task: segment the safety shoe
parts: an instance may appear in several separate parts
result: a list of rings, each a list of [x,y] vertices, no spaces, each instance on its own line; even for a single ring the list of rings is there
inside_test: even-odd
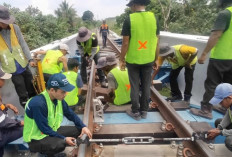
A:
[[[192,108],[191,107],[190,111],[192,114],[203,117],[208,119],[212,119],[213,117],[211,112],[205,112],[200,109]]]
[[[130,110],[127,110],[126,113],[131,117],[136,120],[140,120],[141,118],[141,116],[139,112],[134,113]]]
[[[146,119],[147,117],[147,111],[142,111],[140,112],[141,116],[142,119]]]
[[[225,114],[227,110],[227,109],[220,105],[215,105],[213,106],[213,110],[214,110],[220,113]]]
[[[175,95],[177,96],[173,96],[166,99],[168,101],[175,102],[173,101],[178,101],[182,100],[182,96],[180,95]]]

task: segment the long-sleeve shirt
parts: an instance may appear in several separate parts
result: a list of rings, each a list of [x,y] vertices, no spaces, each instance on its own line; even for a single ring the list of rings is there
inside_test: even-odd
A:
[[[222,130],[222,135],[225,136],[231,136],[232,134],[232,129],[227,129],[228,126],[231,125],[232,121],[231,123],[231,119],[229,115],[229,111],[227,109],[226,115],[225,113],[224,117],[220,123],[217,128],[221,130]],[[230,109],[232,113],[232,106]]]
[[[21,47],[23,51],[23,52],[28,60],[28,61],[32,59],[29,48],[27,44],[24,39],[20,29],[18,25],[14,24],[13,24],[15,31],[19,44]],[[0,29],[0,35],[3,37],[7,44],[10,51],[12,52],[12,48],[10,35],[11,31],[9,26],[7,29]],[[19,63],[15,60],[16,68],[17,69],[15,73],[13,73],[13,75],[15,74],[19,74],[23,72],[24,70],[25,72],[25,68],[22,68]]]
[[[62,135],[61,135],[54,131],[52,129],[48,124],[48,118],[47,120],[48,114],[48,110],[46,101],[43,95],[39,95],[34,97],[33,97],[29,103],[26,109],[26,113],[28,117],[34,119],[37,125],[41,132],[52,137],[66,138]],[[62,101],[63,113],[65,117],[67,117],[68,120],[73,121],[76,127],[80,129],[81,129],[84,127],[86,127],[78,116],[68,107],[67,103],[63,100]],[[55,99],[53,102],[56,107],[58,101]]]

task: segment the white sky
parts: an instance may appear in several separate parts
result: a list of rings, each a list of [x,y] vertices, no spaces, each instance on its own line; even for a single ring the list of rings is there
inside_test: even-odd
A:
[[[82,17],[84,11],[90,10],[94,14],[94,18],[98,20],[100,20],[104,19],[108,17],[113,17],[121,15],[124,11],[129,0],[66,0],[70,7],[72,4],[72,6],[77,12],[78,17]],[[56,10],[62,2],[64,0],[0,0],[0,2],[1,6],[4,2],[11,5],[11,7],[15,7],[21,9],[19,10],[24,11],[30,4],[34,7],[38,7],[39,10],[45,15],[49,14],[53,14],[54,16],[54,10]]]

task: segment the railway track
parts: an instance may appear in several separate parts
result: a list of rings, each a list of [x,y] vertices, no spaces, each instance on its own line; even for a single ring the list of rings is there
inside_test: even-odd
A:
[[[80,144],[78,153],[78,157],[100,157],[105,148],[102,144],[107,145],[117,145],[118,143],[131,144],[148,144],[152,145],[163,144],[170,144],[170,141],[177,141],[177,139],[186,138],[192,138],[193,133],[197,131],[193,129],[189,123],[182,119],[171,105],[170,103],[165,100],[153,86],[151,86],[151,100],[157,105],[156,112],[152,111],[151,110],[151,114],[156,114],[157,110],[161,114],[163,119],[166,120],[162,123],[158,122],[150,123],[142,123],[120,124],[121,123],[113,124],[104,124],[104,114],[113,113],[125,113],[124,111],[130,107],[130,105],[117,107],[113,106],[110,108],[103,111],[103,106],[99,103],[99,99],[97,99],[99,87],[97,85],[95,81],[95,64],[92,60],[89,79],[89,83],[87,89],[87,96],[83,118],[83,122],[89,127],[93,134],[93,140],[88,144],[84,143]],[[208,144],[200,139],[190,140],[186,140],[182,139],[178,144],[176,156],[182,157],[188,157],[192,156],[199,157],[214,157],[215,155],[213,150],[209,148]],[[107,48],[99,50],[102,53],[115,53],[118,58],[120,54],[120,50],[117,44],[110,38],[108,38],[107,43]],[[98,37],[100,46],[101,47],[100,37]],[[170,139],[164,142],[164,140],[162,140],[166,138]],[[196,124],[200,126],[202,125]]]

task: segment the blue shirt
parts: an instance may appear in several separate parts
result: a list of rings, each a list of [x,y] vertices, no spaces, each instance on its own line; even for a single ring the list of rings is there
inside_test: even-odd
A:
[[[61,135],[54,131],[52,129],[48,124],[47,115],[48,117],[48,111],[46,101],[43,95],[41,94],[42,95],[38,95],[32,98],[26,108],[26,113],[29,118],[34,119],[37,125],[41,132],[50,136],[53,137],[66,138],[62,135]],[[68,107],[67,103],[63,100],[62,99],[63,112],[64,116],[71,121],[73,121],[75,125],[77,128],[81,129],[84,127],[86,127],[78,116]],[[56,98],[53,102],[55,105],[56,106],[57,104],[57,102]]]

